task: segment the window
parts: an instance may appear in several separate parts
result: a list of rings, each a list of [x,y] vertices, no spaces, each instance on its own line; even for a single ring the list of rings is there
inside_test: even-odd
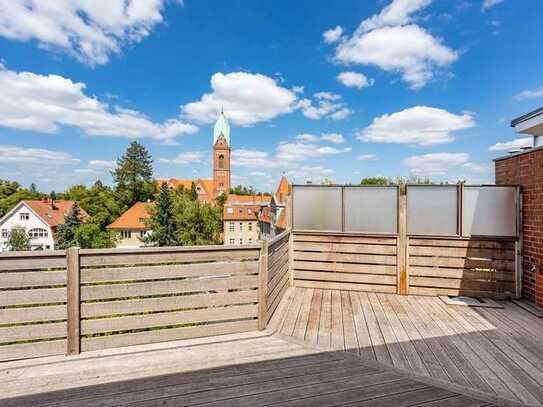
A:
[[[227,213],[230,214],[234,213],[233,212],[233,208],[232,207],[228,207],[227,209]]]
[[[252,242],[252,238],[249,238],[248,241],[249,244],[253,243]]]
[[[121,238],[126,239],[132,238],[131,237],[131,231],[129,230],[122,230],[121,233]]]
[[[248,208],[247,211],[248,214],[252,214],[252,209]]]
[[[243,229],[243,222],[240,222],[239,225],[239,230],[242,231]]]
[[[243,238],[240,238],[239,240],[239,244],[242,245],[243,245]]]
[[[232,245],[236,244],[235,243],[235,239],[234,238],[230,238],[229,240],[229,244]]]
[[[21,213],[20,214],[20,220],[23,221],[29,220],[29,213],[23,212]]]
[[[229,226],[229,230],[230,232],[234,232],[235,228],[235,224],[234,222],[230,222]]]
[[[219,156],[219,168],[222,169],[224,168],[224,156],[225,155],[221,154]]]
[[[1,232],[1,237],[3,238],[7,238],[9,237],[9,233],[7,229],[2,229]]]
[[[139,223],[144,224],[145,224],[146,220],[146,218],[139,218]]]
[[[140,238],[144,238],[146,234],[146,231],[140,231]]]
[[[41,238],[48,237],[48,231],[44,229],[40,228],[33,228],[32,230],[31,228],[28,234],[30,238]]]
[[[253,224],[251,223],[253,222],[249,222],[248,225],[248,230],[251,231],[252,231]]]

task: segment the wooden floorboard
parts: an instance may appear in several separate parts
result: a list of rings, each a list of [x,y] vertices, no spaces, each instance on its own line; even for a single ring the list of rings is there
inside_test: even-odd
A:
[[[452,389],[467,389],[468,394],[486,394],[489,398],[526,405],[543,405],[543,319],[535,317],[510,301],[498,301],[503,308],[480,308],[446,304],[437,297],[405,296],[386,294],[322,289],[313,289],[311,303],[305,307],[300,306],[308,295],[308,288],[295,288],[294,296],[299,298],[297,321],[302,325],[306,320],[305,340],[309,343],[336,350],[342,349],[357,354],[361,359],[391,367],[399,372],[413,372],[414,377],[427,378],[438,383],[449,383]],[[443,396],[440,400],[421,401],[424,405],[481,406],[487,404],[456,394]],[[404,398],[390,394],[388,404],[383,397],[374,404],[366,399],[344,401],[345,405],[403,405]],[[313,396],[314,402],[335,403],[335,396],[327,395],[322,397]],[[364,390],[356,389],[342,391],[347,399]],[[425,390],[418,390],[412,394],[425,394]],[[309,312],[307,317],[300,316],[301,312]],[[295,326],[300,331],[304,330],[302,326]]]

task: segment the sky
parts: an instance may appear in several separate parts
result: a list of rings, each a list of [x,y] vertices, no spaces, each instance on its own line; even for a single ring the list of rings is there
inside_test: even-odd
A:
[[[110,169],[132,140],[137,140],[150,149],[156,178],[211,178],[212,126],[221,108],[231,123],[232,183],[255,186],[260,191],[274,191],[283,173],[294,183],[319,182],[326,178],[338,183],[358,183],[363,177],[412,175],[450,182],[491,183],[494,179],[492,160],[531,142],[511,129],[509,120],[543,106],[543,3],[539,0],[319,0],[277,1],[251,0],[54,0],[0,0],[0,179],[15,180],[26,186],[34,182],[41,191],[61,191],[74,184],[90,185],[98,179],[111,184]]]

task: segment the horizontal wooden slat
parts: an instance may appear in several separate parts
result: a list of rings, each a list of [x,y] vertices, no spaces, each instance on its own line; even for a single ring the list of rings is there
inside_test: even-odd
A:
[[[360,284],[352,283],[330,282],[299,280],[294,279],[294,286],[298,287],[313,288],[340,290],[363,291],[369,292],[392,293],[396,293],[396,286],[386,285],[380,285]]]
[[[14,290],[0,292],[0,306],[21,305],[42,304],[66,302],[66,288],[46,288],[42,289]]]
[[[59,340],[39,342],[18,344],[4,346],[0,346],[0,361],[5,361],[39,357],[62,354],[66,353],[66,340]]]
[[[501,295],[493,291],[484,291],[464,289],[435,288],[429,287],[425,287],[409,286],[409,294],[412,295],[437,296],[464,296],[480,298],[493,298],[498,297]]]
[[[40,271],[36,272],[34,271],[12,272],[0,273],[0,288],[11,288],[34,287],[38,287],[60,285],[66,285],[66,270],[60,271],[50,271],[52,272]]]
[[[246,262],[222,262],[172,265],[150,266],[98,269],[83,269],[81,272],[81,283],[134,280],[166,279],[190,277],[236,275],[243,274],[258,273],[258,262],[254,261],[248,261]]]
[[[511,240],[488,240],[466,239],[431,239],[413,238],[409,238],[409,244],[412,246],[423,246],[446,247],[457,247],[462,248],[466,247],[475,248],[499,249],[508,250],[514,250],[515,241]]]
[[[465,279],[483,279],[503,281],[515,281],[515,275],[513,271],[481,271],[465,269],[447,268],[425,267],[411,266],[409,270],[411,276],[434,277]]]
[[[82,338],[81,347],[83,351],[90,351],[116,347],[177,340],[209,336],[221,335],[242,332],[249,332],[257,329],[258,325],[257,321],[250,320],[248,321],[243,321],[219,323],[206,325],[159,330],[125,334],[104,336],[92,338]]]
[[[81,287],[81,298],[83,301],[101,299],[126,298],[130,297],[185,293],[218,290],[257,288],[258,284],[258,276],[243,276],[241,277],[233,277],[170,281],[148,282],[124,284],[85,286]]]
[[[416,277],[410,276],[410,282],[411,286],[430,287],[443,288],[464,289],[488,291],[496,291],[498,287],[502,291],[512,291],[514,288],[514,283],[510,282],[497,282],[483,281],[471,279],[469,280],[455,279],[424,277]]]
[[[514,271],[515,269],[515,262],[506,260],[490,260],[468,259],[457,258],[437,257],[421,257],[409,256],[409,264],[415,266],[436,266],[452,268],[462,268],[471,269],[469,268],[488,269],[507,270]]]
[[[159,252],[150,251],[134,252],[113,251],[106,254],[100,254],[97,252],[81,251],[80,263],[82,267],[93,266],[116,265],[124,265],[128,264],[133,265],[159,263],[169,263],[205,261],[232,261],[248,259],[257,259],[260,251],[257,249],[235,250],[225,250],[221,251],[215,250],[175,250]]]
[[[382,245],[357,244],[335,243],[323,243],[301,242],[294,242],[294,250],[297,251],[331,252],[346,253],[376,254],[396,255],[396,246]]]
[[[370,236],[372,237],[355,236],[333,235],[312,235],[296,233],[294,235],[294,242],[319,242],[342,243],[369,244],[377,244],[396,245],[396,237],[378,237]]]
[[[299,270],[328,271],[340,272],[361,273],[381,274],[396,275],[397,273],[396,265],[373,265],[361,264],[339,263],[314,262],[310,261],[301,261],[295,260],[293,263],[294,269]]]
[[[44,256],[40,256],[27,252],[23,252],[29,254],[21,254],[17,256],[6,256],[6,253],[2,253],[0,257],[0,271],[31,270],[37,270],[53,268],[66,268],[66,257],[64,256],[43,254],[47,252],[39,252]]]
[[[430,256],[449,257],[472,258],[499,259],[508,260],[515,260],[515,254],[514,250],[492,249],[486,249],[466,247],[465,248],[445,247],[415,246],[409,246],[409,254],[412,256]]]
[[[258,305],[241,305],[239,306],[233,306],[201,309],[188,311],[168,312],[163,313],[120,317],[114,318],[106,318],[91,320],[81,320],[81,331],[83,335],[106,332],[120,331],[173,325],[213,321],[218,321],[249,318],[257,316]]]
[[[11,342],[27,340],[42,339],[61,337],[66,337],[67,330],[66,326],[66,322],[58,322],[56,323],[48,323],[31,325],[15,326],[0,328],[0,343],[7,342]]]
[[[99,302],[81,303],[81,314],[83,318],[121,314],[144,312],[165,311],[201,307],[206,307],[253,303],[257,302],[257,290],[208,294],[185,295],[172,297],[155,298],[128,300]]]
[[[396,276],[353,273],[316,272],[299,270],[294,271],[294,278],[299,279],[321,281],[330,281],[354,283],[378,284],[391,285],[396,285]]]
[[[66,305],[55,305],[53,306],[32,307],[16,308],[8,308],[0,309],[0,324],[11,324],[46,321],[57,320],[65,320],[67,317],[67,310]]]
[[[390,265],[396,265],[396,256],[382,255],[349,254],[339,253],[326,253],[304,252],[300,252],[294,251],[294,260],[317,261],[342,262],[351,263],[381,264]]]

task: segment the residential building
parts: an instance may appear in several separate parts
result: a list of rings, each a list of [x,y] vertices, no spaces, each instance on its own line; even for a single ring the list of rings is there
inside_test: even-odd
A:
[[[30,238],[30,242],[31,250],[54,250],[56,245],[54,241],[58,225],[64,224],[64,218],[73,206],[75,201],[43,199],[45,200],[24,200],[19,203],[0,220],[0,250],[5,251],[9,250],[8,241],[10,232],[15,228],[21,227],[26,231]],[[81,209],[81,216],[82,220],[88,217],[87,213]]]
[[[223,193],[228,193],[231,187],[231,175],[230,158],[231,152],[230,127],[227,118],[221,111],[214,126],[212,149],[213,148],[213,179],[179,179],[173,178],[156,180],[157,184],[167,183],[172,188],[184,187],[186,189],[190,190],[194,182],[196,189],[198,196],[198,200],[203,203],[213,203],[218,196]]]
[[[224,232],[224,245],[241,245],[254,243],[261,240],[261,227],[259,217],[263,208],[269,207],[271,196],[251,196],[229,195],[223,210]]]
[[[151,216],[150,209],[155,203],[149,202],[137,202],[117,219],[107,227],[110,230],[114,231],[118,234],[118,238],[116,246],[118,248],[136,248],[145,246],[143,239],[146,235],[150,233],[150,228],[147,224],[147,219]]]

